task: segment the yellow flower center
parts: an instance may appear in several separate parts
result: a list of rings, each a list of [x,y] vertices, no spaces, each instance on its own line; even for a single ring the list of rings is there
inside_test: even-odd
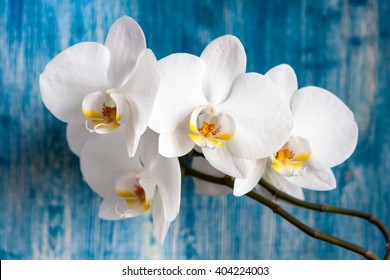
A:
[[[205,121],[203,121],[203,124],[201,128],[198,128],[198,131],[203,135],[206,137],[210,135],[214,136],[219,133],[220,128],[215,129],[215,124],[210,123],[210,124]]]
[[[91,132],[95,132],[99,134],[105,134],[109,133],[117,128],[121,125],[120,123],[124,110],[125,105],[122,101],[125,99],[117,94],[114,95],[116,100],[114,100],[110,94],[106,92],[104,93],[99,92],[95,92],[88,95],[83,99],[82,108],[82,112],[86,118],[86,128]]]
[[[295,154],[293,150],[289,148],[283,148],[278,151],[271,157],[272,163],[271,167],[275,170],[281,174],[285,176],[297,176],[302,175],[306,168],[306,164],[310,157],[311,152]]]
[[[116,107],[112,107],[108,106],[104,103],[103,102],[102,113],[103,118],[107,124],[109,124],[115,122],[116,122]]]
[[[286,148],[278,151],[277,152],[275,156],[275,159],[281,161],[283,161],[291,159],[294,157],[294,153],[290,149]]]
[[[145,199],[146,197],[144,189],[140,186],[138,182],[136,183],[138,184],[134,187],[136,188],[134,192],[138,201],[141,203],[144,203],[146,199]]]
[[[192,133],[187,134],[199,147],[204,148],[215,149],[220,147],[224,145],[224,143],[232,138],[235,132],[234,126],[234,122],[228,117],[230,116],[218,112],[216,108],[212,107],[206,108],[199,108],[194,111],[191,115],[189,126]]]

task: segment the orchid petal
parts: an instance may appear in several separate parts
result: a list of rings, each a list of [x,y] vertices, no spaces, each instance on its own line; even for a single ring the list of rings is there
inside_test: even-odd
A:
[[[358,134],[358,128],[351,110],[336,96],[324,89],[316,87],[306,87],[299,90],[294,94],[291,105],[293,113],[294,128],[292,134],[303,137],[309,141],[311,146],[312,152],[309,162],[314,168],[321,169],[326,169],[342,163],[350,156],[356,147]]]
[[[137,133],[135,126],[136,126],[135,121],[136,117],[134,117],[135,111],[134,112],[132,108],[133,108],[131,103],[130,105],[131,109],[127,117],[125,128],[125,141],[127,149],[128,155],[130,157],[134,157],[136,153],[140,139],[141,135]]]
[[[256,186],[263,175],[264,172],[266,167],[267,160],[265,159],[261,159],[257,160],[256,165],[252,172],[251,172],[247,178],[236,178],[234,184],[234,189],[233,194],[236,196],[240,196],[244,195],[249,192]]]
[[[80,157],[80,167],[84,179],[93,190],[102,197],[107,198],[117,197],[114,187],[117,179],[126,176],[131,172],[138,172],[143,169],[137,158],[129,158],[127,154],[124,138],[123,128],[104,136],[100,137],[96,140],[87,142],[82,151]]]
[[[298,89],[298,84],[296,75],[292,67],[286,64],[281,64],[279,65],[274,67],[269,70],[265,75],[266,76],[274,82],[281,91],[284,97],[287,98],[287,101],[290,102],[294,92]]]
[[[68,48],[59,54],[52,60],[48,63],[40,77],[40,88],[42,101],[52,114],[62,121],[70,123],[82,123],[85,119],[81,111],[82,100],[87,94],[98,91],[103,92],[110,86],[107,76],[107,72],[110,61],[110,53],[104,46],[98,43],[84,42]]]
[[[155,164],[158,157],[159,157],[158,148],[158,138],[159,138],[158,134],[149,129],[148,128],[142,136],[142,141],[139,143],[138,152],[140,159],[144,168],[144,169],[148,170],[152,169]]]
[[[100,205],[99,210],[99,216],[101,219],[108,220],[120,220],[128,217],[122,216],[119,209],[127,209],[127,206],[125,200],[118,197],[119,198],[113,199],[104,199]],[[138,215],[141,214],[140,212]]]
[[[139,179],[140,184],[143,188],[145,192],[145,197],[147,202],[151,202],[155,195],[156,185],[153,178],[151,178],[143,177]]]
[[[90,132],[86,129],[85,124],[69,124],[68,123],[66,132],[67,142],[70,149],[75,155],[79,157],[84,146],[86,142],[91,141],[100,137],[100,135],[95,133]]]
[[[203,148],[202,151],[204,155],[207,160],[213,167],[222,172],[230,176],[238,178],[244,178],[249,176],[251,171],[253,170],[256,164],[257,160],[250,160],[239,158],[230,153],[226,146],[221,147],[213,150],[207,148]]]
[[[124,96],[120,94],[110,94],[110,96],[115,103],[116,109],[116,116],[115,120],[118,124],[122,119],[122,118],[126,111],[126,107],[128,106],[126,100]]]
[[[150,171],[157,185],[158,190],[161,196],[163,205],[165,218],[169,221],[171,221],[175,219],[179,211],[180,204],[181,182],[181,175],[180,166],[177,158],[166,158],[159,156],[156,161],[155,165]]]
[[[121,93],[121,95],[125,96],[131,105],[134,130],[137,135],[142,135],[146,130],[152,111],[154,101],[159,85],[159,75],[156,58],[150,49],[145,49],[140,55],[134,70],[126,83],[120,88],[113,90],[114,92]]]
[[[116,181],[115,186],[115,190],[118,196],[122,198],[131,197],[135,197],[136,183],[137,185],[138,179],[133,171],[132,173],[126,176],[118,178]]]
[[[244,48],[237,37],[230,35],[226,35],[218,38],[209,43],[202,53],[200,57],[205,63],[206,67],[206,72],[205,72],[203,85],[205,98],[212,104],[216,105],[224,101],[228,96],[234,81],[241,74],[245,73],[246,67],[246,56]]]
[[[279,92],[273,82],[268,78],[262,75],[255,73],[250,73],[239,76],[233,86],[231,95],[227,101],[220,105],[221,111],[230,115],[235,120],[235,133],[231,140],[227,141],[226,145],[235,156],[248,159],[256,159],[268,157],[282,146],[289,138],[292,126],[292,117],[289,105]]]
[[[293,184],[302,188],[304,188],[318,191],[331,190],[336,188],[336,180],[333,173],[331,169],[320,170],[308,167],[305,171],[301,176],[285,177],[286,180]]]
[[[152,209],[153,223],[154,233],[156,238],[160,243],[161,244],[164,242],[166,235],[170,225],[169,221],[165,219],[163,206],[163,202],[159,192],[156,192],[154,199],[153,198]]]
[[[107,134],[112,132],[121,126],[117,123],[116,122],[108,123],[104,120],[89,120],[87,125],[88,129],[90,129],[91,132],[95,132],[99,134]],[[93,129],[88,127],[91,126],[93,127]]]
[[[188,125],[189,123],[189,116],[182,121],[172,133],[164,134],[160,134],[159,139],[159,153],[166,157],[175,157],[182,156],[190,152],[194,147],[194,142],[187,136],[191,132]]]
[[[289,195],[302,200],[304,199],[304,195],[302,189],[286,180],[286,177],[285,177],[272,169],[273,168],[267,168],[265,172],[264,171],[263,179],[264,179],[278,189]]]
[[[209,196],[230,194],[233,190],[224,185],[213,183],[194,177],[193,178],[196,187],[195,191],[199,194],[204,195],[211,195]],[[201,157],[195,157],[192,161],[192,167],[193,169],[208,175],[213,176],[218,178],[222,178],[226,175],[219,171],[210,165],[205,158]]]
[[[84,97],[81,106],[82,111],[83,115],[87,118],[98,118],[103,119],[102,108],[104,104],[109,102],[113,104],[107,104],[110,106],[114,106],[114,104],[110,97],[106,94],[101,92],[95,92],[89,94]]]
[[[173,54],[160,60],[158,64],[160,71],[160,85],[158,93],[156,97],[149,125],[154,131],[165,134],[172,133],[185,118],[196,108],[208,103],[202,93],[202,84],[204,72],[204,64],[202,60],[195,56],[188,54]]]
[[[106,220],[116,220],[136,217],[141,215],[145,213],[144,205],[136,200],[127,200],[123,198],[118,198],[114,200],[110,199],[104,199],[100,206],[99,211],[99,217]]]
[[[146,44],[144,33],[138,24],[132,18],[125,16],[117,20],[111,27],[107,36],[105,44],[111,55],[111,62],[108,71],[108,79],[112,82],[113,87],[117,87],[121,86],[133,69],[141,52],[145,50]]]

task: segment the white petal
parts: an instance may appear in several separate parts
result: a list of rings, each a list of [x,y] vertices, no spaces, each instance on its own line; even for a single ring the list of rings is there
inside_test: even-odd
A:
[[[240,196],[244,195],[249,192],[257,185],[263,174],[266,167],[267,160],[265,159],[258,159],[256,163],[254,170],[250,173],[248,177],[240,179],[241,178],[236,178],[234,184],[234,189],[233,194],[236,196]]]
[[[132,109],[133,107],[131,103],[130,106],[131,108],[129,114],[127,114],[127,118],[125,128],[125,140],[129,158],[130,157],[134,157],[136,153],[140,139],[141,135],[137,133],[136,128],[137,124],[135,122],[136,118]]]
[[[238,178],[244,178],[249,176],[251,171],[253,170],[256,164],[257,160],[249,160],[236,157],[229,152],[225,144],[225,146],[220,147],[213,150],[207,148],[201,149],[205,157],[212,166],[218,170],[230,176]]]
[[[117,179],[115,185],[115,190],[119,197],[126,198],[136,196],[135,193],[138,179],[136,176],[135,172],[133,172],[128,175]]]
[[[336,180],[333,173],[331,169],[318,170],[311,167],[308,167],[305,171],[301,176],[296,176],[288,177],[284,178],[291,183],[302,188],[320,191],[325,190],[331,190],[336,188]]]
[[[154,165],[156,161],[159,156],[158,149],[158,141],[159,137],[158,134],[149,129],[148,128],[142,136],[139,144],[138,151],[144,169],[150,170]]]
[[[160,195],[157,191],[156,194],[152,204],[153,226],[156,239],[162,244],[164,241],[168,230],[170,225],[169,221],[165,219],[162,200]]]
[[[244,48],[238,38],[231,35],[226,35],[220,37],[209,43],[200,56],[206,65],[206,71],[203,84],[204,88],[204,94],[207,100],[212,104],[216,105],[224,101],[228,96],[235,79],[246,71],[246,56]]]
[[[108,77],[114,87],[120,87],[133,69],[141,52],[146,49],[146,44],[144,34],[140,27],[131,17],[123,16],[114,23],[111,27],[106,39],[105,46],[109,49],[111,56],[111,61],[108,73]]]
[[[306,87],[299,90],[294,94],[291,105],[293,113],[294,128],[292,134],[306,139],[310,142],[312,153],[309,162],[314,168],[321,169],[327,169],[342,163],[352,154],[357,144],[358,130],[353,114],[349,108],[337,97],[325,89],[314,87]]]
[[[129,209],[125,199],[120,198],[118,199],[104,199],[100,206],[99,211],[99,217],[106,220],[117,220],[136,217],[145,213],[143,205],[137,202],[133,209]]]
[[[285,177],[272,169],[273,168],[267,168],[265,172],[264,171],[263,179],[264,179],[278,189],[289,195],[302,200],[304,199],[302,188],[290,183],[290,182],[286,180],[286,177]]]
[[[193,177],[194,182],[196,187],[195,191],[199,194],[204,195],[212,195],[210,196],[219,195],[223,195],[232,193],[232,189],[224,185],[212,183],[204,180]],[[201,157],[195,157],[192,161],[192,167],[193,169],[203,173],[209,175],[219,178],[224,178],[225,174],[219,171],[210,165],[205,158]]]
[[[108,220],[120,220],[126,218],[126,217],[120,215],[120,211],[124,209],[128,209],[124,199],[117,198],[116,200],[104,199],[100,205],[99,210],[99,216],[101,219]]]
[[[82,124],[68,124],[67,126],[66,135],[68,144],[70,149],[75,155],[80,156],[80,154],[86,142],[91,141],[97,139],[101,136],[100,134],[92,133],[87,130],[84,123]]]
[[[83,122],[85,118],[82,113],[81,108],[82,101],[85,96],[90,93],[99,91],[103,92],[110,86],[107,77],[107,72],[110,60],[110,53],[104,46],[98,43],[86,42],[70,47],[59,54],[52,60],[48,63],[40,77],[40,89],[42,101],[52,114],[62,121],[70,123]]]
[[[175,219],[179,211],[180,204],[181,182],[181,174],[179,162],[177,158],[166,158],[159,156],[152,170],[150,171],[157,185],[158,190],[161,196],[163,205],[165,218],[169,221],[171,221]]]
[[[231,95],[226,102],[220,105],[221,110],[228,114],[234,119],[236,132],[232,139],[225,144],[235,156],[248,159],[256,159],[268,157],[282,146],[289,138],[292,126],[292,117],[289,105],[271,80],[264,76],[256,73],[248,73],[240,76],[234,84]]]
[[[155,101],[149,125],[153,130],[159,133],[172,133],[183,120],[196,108],[208,104],[204,96],[202,86],[204,71],[204,63],[200,58],[189,54],[173,54],[160,60],[158,63],[160,71],[160,86]]]
[[[144,177],[139,179],[140,184],[144,190],[145,192],[145,196],[146,202],[151,202],[154,198],[156,189],[156,185],[153,178],[146,178]]]
[[[107,198],[116,197],[115,186],[117,179],[128,175],[131,173],[138,173],[142,168],[138,158],[129,158],[127,152],[122,128],[117,130],[118,131],[102,136],[96,140],[87,142],[82,151],[80,157],[80,167],[84,179],[93,190],[102,197]]]
[[[159,139],[159,153],[166,157],[177,157],[182,156],[188,153],[193,149],[195,144],[188,135],[191,132],[189,128],[189,116],[182,121],[172,133],[164,134],[160,134]]]
[[[82,101],[81,107],[83,113],[86,118],[103,118],[102,111],[103,104],[104,104],[109,101],[113,102],[109,98],[105,93],[99,91],[88,94],[84,97]],[[110,106],[113,106],[114,104],[110,104]]]
[[[93,132],[100,134],[107,134],[112,132],[118,128],[119,128],[120,124],[116,123],[117,122],[108,123],[103,120],[88,120],[88,124],[87,126],[90,131]]]
[[[286,64],[281,64],[279,65],[274,67],[268,71],[265,75],[273,81],[281,91],[284,97],[287,98],[288,102],[290,102],[294,92],[298,89],[298,84],[296,75],[292,67]]]
[[[159,86],[159,75],[156,58],[151,50],[147,49],[140,54],[140,55],[134,70],[126,83],[120,88],[113,90],[116,92],[124,95],[131,105],[131,107],[134,130],[137,135],[142,135],[146,129],[149,121],[157,91]]]
[[[114,102],[115,103],[116,111],[116,122],[120,122],[126,111],[126,107],[128,106],[126,102],[126,100],[124,96],[120,94],[111,94],[110,96]]]

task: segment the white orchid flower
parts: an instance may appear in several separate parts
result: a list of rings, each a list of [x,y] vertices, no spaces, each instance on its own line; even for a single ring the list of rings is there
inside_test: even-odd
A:
[[[298,90],[297,79],[294,71],[290,66],[283,64],[271,69],[265,74],[277,84],[284,93],[285,97],[290,103],[293,116],[293,126],[290,138],[267,160],[267,167],[264,173],[263,178],[289,194],[303,200],[303,193],[301,188],[316,190],[330,190],[336,188],[336,181],[331,168],[340,164],[350,157],[356,147],[358,134],[358,128],[351,110],[336,96],[327,90],[317,87],[305,87]],[[258,181],[261,177],[256,176]],[[259,161],[264,162],[264,158]]]
[[[124,139],[125,134],[122,128],[118,130],[106,136],[86,143],[81,153],[80,159],[81,171],[86,182],[103,200],[100,206],[99,217],[108,220],[116,220],[134,217],[143,214],[149,210],[152,212],[154,229],[156,237],[162,244],[171,221],[175,219],[179,212],[180,200],[181,174],[178,158],[165,158],[158,154],[158,135],[150,130],[146,131],[142,137],[137,151],[134,157],[128,158]]]
[[[240,41],[235,36],[227,35],[218,38],[210,43],[199,57],[185,53],[171,55],[159,61],[159,65],[161,77],[159,91],[156,98],[149,126],[160,134],[159,143],[159,151],[163,156],[174,157],[185,155],[196,145],[202,148],[203,153],[210,164],[220,171],[233,177],[244,178],[251,174],[256,165],[256,159],[269,156],[287,140],[291,131],[292,121],[291,113],[288,103],[271,80],[265,76],[255,73],[245,73],[246,67],[246,54]],[[244,192],[235,188],[235,194]]]
[[[122,17],[113,24],[108,34],[104,45],[96,42],[83,42],[70,47],[63,51],[48,63],[40,77],[40,86],[41,96],[44,103],[54,116],[63,121],[69,123],[68,132],[68,140],[74,153],[79,154],[84,143],[90,137],[82,131],[87,129],[98,134],[106,134],[113,131],[124,123],[126,127],[126,139],[128,154],[132,157],[135,153],[139,139],[146,129],[159,83],[159,77],[156,58],[151,50],[146,48],[145,37],[139,25],[132,19],[128,17]]]

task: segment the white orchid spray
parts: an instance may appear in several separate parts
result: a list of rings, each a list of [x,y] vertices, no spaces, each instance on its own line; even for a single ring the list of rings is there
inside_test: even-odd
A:
[[[268,77],[255,73],[245,73],[246,67],[246,54],[240,41],[235,36],[227,35],[218,38],[211,42],[202,53],[200,57],[184,53],[174,54],[160,60],[159,64],[161,76],[160,86],[150,121],[150,127],[160,134],[159,143],[159,152],[163,155],[169,157],[176,157],[185,155],[193,149],[195,145],[199,146],[209,163],[221,172],[237,178],[246,178],[258,170],[257,166],[257,159],[269,156],[287,140],[291,131],[292,119],[289,104],[272,81]],[[234,190],[234,195],[243,195],[254,187],[246,181],[237,181]]]
[[[264,75],[246,72],[246,53],[239,39],[231,35],[219,37],[207,45],[200,57],[184,53],[172,54],[158,61],[151,50],[146,48],[145,36],[137,23],[129,17],[122,17],[113,24],[104,44],[89,42],[80,43],[66,49],[49,62],[40,77],[40,89],[43,102],[53,115],[67,123],[67,139],[71,150],[79,156],[82,174],[89,187],[103,199],[99,209],[101,219],[116,220],[131,218],[151,211],[156,239],[162,243],[172,222],[180,212],[181,176],[194,176],[197,193],[211,195],[233,194],[237,196],[245,194],[268,207],[306,233],[313,232],[312,236],[356,252],[369,259],[379,258],[366,249],[311,229],[272,201],[275,194],[289,203],[311,209],[343,214],[367,219],[381,229],[388,245],[385,258],[390,258],[390,233],[380,221],[367,214],[347,209],[318,206],[305,202],[302,188],[317,190],[330,190],[336,187],[336,181],[331,169],[345,161],[353,152],[357,143],[358,129],[352,111],[337,97],[325,89],[311,86],[299,89],[294,69],[284,64],[274,67]],[[260,189],[259,182],[265,187]]]
[[[117,220],[135,217],[151,210],[156,238],[162,243],[165,237],[171,221],[175,219],[179,212],[181,187],[181,175],[180,166],[177,158],[165,158],[158,153],[158,135],[150,130],[146,131],[142,137],[137,151],[134,157],[128,158],[125,142],[126,132],[121,128],[107,136],[86,143],[80,156],[80,164],[83,177],[88,184],[104,201],[100,205],[99,216],[107,220]]]
[[[40,88],[42,100],[51,113],[59,119],[69,124],[67,133],[70,146],[74,153],[79,154],[85,142],[96,136],[89,133],[104,134],[110,133],[120,126],[125,124],[126,142],[129,156],[133,156],[136,151],[139,139],[146,129],[159,83],[159,75],[157,67],[157,61],[152,51],[146,48],[145,36],[142,30],[134,20],[128,17],[122,17],[113,24],[108,34],[104,45],[99,43],[91,42],[85,42],[77,44],[66,49],[49,62],[40,77]]]

